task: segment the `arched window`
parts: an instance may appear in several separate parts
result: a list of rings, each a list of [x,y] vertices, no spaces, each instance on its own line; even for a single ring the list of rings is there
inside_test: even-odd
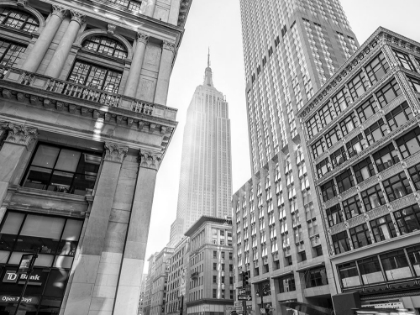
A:
[[[17,29],[31,33],[37,31],[39,27],[39,24],[36,18],[25,12],[12,8],[0,8],[0,24]]]
[[[140,6],[141,8],[142,1],[126,0],[108,0],[109,3],[115,4],[123,7],[129,10],[134,11],[140,11]]]
[[[3,40],[0,40],[0,65],[5,66],[13,66],[17,64],[19,60],[22,56],[26,49],[27,48],[23,46],[18,44]]]
[[[119,42],[113,39],[104,36],[98,37],[100,36],[93,36],[84,41],[82,46],[87,49],[93,51],[101,53],[106,55],[111,56],[122,59],[127,58],[128,54],[126,47]]]

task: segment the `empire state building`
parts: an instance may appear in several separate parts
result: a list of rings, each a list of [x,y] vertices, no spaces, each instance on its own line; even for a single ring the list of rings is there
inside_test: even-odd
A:
[[[175,245],[189,227],[203,215],[218,217],[231,216],[231,206],[230,201],[232,193],[231,158],[231,144],[230,121],[228,115],[228,105],[223,94],[214,87],[209,56],[203,84],[197,87],[188,108],[186,125],[184,130],[183,141],[181,169],[176,221],[171,225],[171,237],[170,244]]]

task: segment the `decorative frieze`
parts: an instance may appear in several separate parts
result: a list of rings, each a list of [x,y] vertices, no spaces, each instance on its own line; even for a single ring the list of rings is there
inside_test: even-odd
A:
[[[8,123],[5,127],[8,131],[7,137],[5,141],[6,142],[16,144],[23,145],[27,147],[31,144],[36,140],[38,136],[38,132],[37,128],[28,126],[26,125],[22,125],[10,123]]]
[[[366,213],[368,216],[369,220],[373,220],[374,219],[385,215],[389,213],[389,211],[387,205],[383,205],[383,206],[378,207]]]
[[[390,203],[392,210],[398,210],[407,207],[416,203],[416,197],[414,193],[412,193],[396,200]]]
[[[106,152],[105,154],[105,158],[103,158],[107,161],[113,162],[122,163],[128,151],[128,147],[126,146],[122,146],[118,144],[109,142],[105,142],[104,147]]]

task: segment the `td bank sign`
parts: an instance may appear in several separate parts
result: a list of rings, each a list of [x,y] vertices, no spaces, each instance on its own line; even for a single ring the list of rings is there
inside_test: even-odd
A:
[[[28,277],[28,275],[26,274],[18,274],[16,271],[12,270],[7,270],[3,278],[3,283],[13,283],[24,284]],[[30,285],[41,286],[42,282],[41,281],[41,272],[33,271],[29,278],[28,285]]]

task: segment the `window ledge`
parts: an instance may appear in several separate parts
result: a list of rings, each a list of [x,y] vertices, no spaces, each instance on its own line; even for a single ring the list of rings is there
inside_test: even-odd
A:
[[[55,197],[55,198],[63,200],[63,199],[75,202],[81,202],[88,201],[86,200],[93,196],[91,195],[87,195],[83,196],[72,194],[59,192],[30,188],[26,187],[18,186],[16,190],[16,192],[23,194],[30,195],[38,196],[51,197]]]

